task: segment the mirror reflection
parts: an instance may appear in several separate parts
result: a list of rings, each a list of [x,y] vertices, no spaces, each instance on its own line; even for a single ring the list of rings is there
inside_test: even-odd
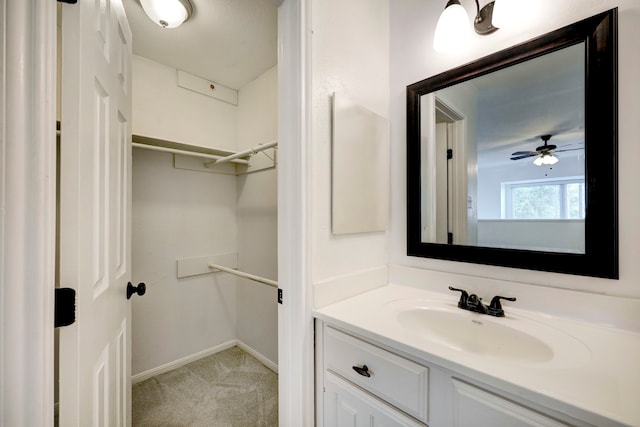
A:
[[[585,46],[584,42],[420,96],[421,156],[421,242],[585,254]]]

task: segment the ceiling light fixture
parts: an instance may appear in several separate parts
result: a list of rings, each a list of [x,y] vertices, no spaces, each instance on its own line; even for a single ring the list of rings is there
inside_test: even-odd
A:
[[[545,153],[540,156],[536,158],[533,162],[536,166],[549,165],[553,165],[555,164],[560,160],[552,154],[548,153]]]
[[[142,8],[151,20],[158,25],[164,28],[175,28],[179,26],[190,18],[193,11],[191,3],[187,0],[140,0]]]
[[[468,44],[471,38],[471,32],[469,28],[469,18],[463,6],[461,5],[459,0],[449,0],[439,18],[434,36],[434,49],[439,52],[443,53],[459,51]],[[482,35],[487,35],[492,33],[499,29],[492,22],[492,18],[495,1],[490,2],[481,9],[478,0],[475,0],[477,11],[474,21],[474,28],[476,33]]]

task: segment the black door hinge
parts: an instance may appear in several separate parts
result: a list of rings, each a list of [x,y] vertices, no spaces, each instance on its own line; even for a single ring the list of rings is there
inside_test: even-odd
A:
[[[277,301],[279,304],[283,304],[283,290],[279,288],[277,290]]]
[[[451,149],[447,149],[447,159],[449,160],[453,158],[453,150]]]
[[[76,309],[76,291],[71,288],[55,288],[54,319],[54,327],[68,326],[75,323]]]
[[[447,232],[447,244],[453,244],[453,233],[449,232],[448,234]]]

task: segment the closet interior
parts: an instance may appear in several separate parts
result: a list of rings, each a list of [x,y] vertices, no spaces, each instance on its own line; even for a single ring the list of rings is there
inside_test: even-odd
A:
[[[146,283],[146,295],[132,297],[132,349],[131,373],[134,386],[147,379],[236,346],[248,353],[276,373],[278,364],[277,279],[277,53],[277,4],[270,0],[192,1],[194,12],[190,19],[177,29],[164,29],[149,20],[137,2],[124,2],[133,35],[132,84],[132,283]]]
[[[277,70],[275,65],[238,90],[236,99],[222,100],[207,93],[208,81],[194,88],[181,87],[177,69],[134,55],[133,64],[132,248],[132,282],[145,282],[147,291],[144,297],[132,299],[132,380],[134,384],[187,363],[236,345],[249,353],[273,370],[277,371],[277,174]]]

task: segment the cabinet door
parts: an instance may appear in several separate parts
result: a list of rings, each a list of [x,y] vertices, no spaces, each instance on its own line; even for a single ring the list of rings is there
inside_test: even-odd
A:
[[[568,425],[545,416],[528,408],[484,390],[460,381],[453,379],[454,391],[454,427],[475,427],[480,426],[503,427],[565,427]]]
[[[406,414],[426,423],[428,419],[428,393],[429,369],[381,348],[330,327],[324,327],[324,368],[355,385],[387,402]],[[366,377],[359,374],[353,369],[353,365],[368,366],[370,376]]]
[[[366,393],[344,380],[328,372],[325,372],[324,395],[324,427],[416,427],[425,425],[415,421],[376,398]]]

